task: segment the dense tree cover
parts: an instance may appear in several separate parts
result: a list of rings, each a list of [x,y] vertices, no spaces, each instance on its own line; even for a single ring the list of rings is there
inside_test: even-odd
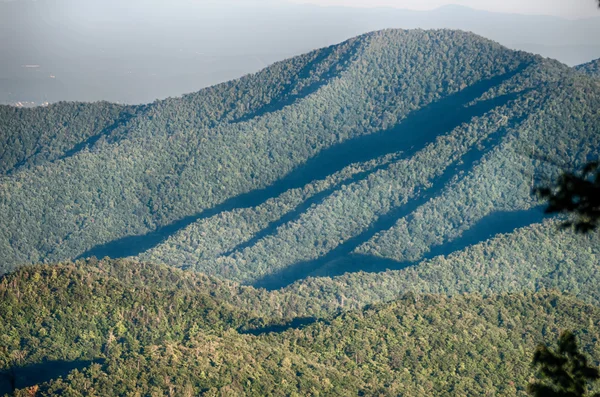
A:
[[[600,59],[598,59],[575,67],[575,69],[581,72],[591,76],[594,77],[600,77]]]
[[[14,172],[21,167],[27,167],[44,164],[74,154],[88,146],[88,144],[108,135],[118,128],[144,107],[123,106],[104,102],[90,104],[62,102],[45,107],[29,108],[19,108],[7,106],[0,106],[0,174]]]
[[[280,270],[308,263],[311,270],[319,269],[353,254],[392,259],[400,263],[420,261],[440,247],[458,241],[482,222],[488,222],[492,232],[499,226],[488,221],[499,213],[527,210],[540,204],[531,193],[533,187],[557,178],[560,169],[546,159],[560,159],[561,164],[584,164],[595,156],[600,145],[596,109],[599,104],[596,88],[588,80],[571,76],[558,82],[542,83],[547,76],[548,64],[538,68],[529,68],[486,95],[494,98],[494,91],[503,92],[532,89],[512,100],[443,134],[408,158],[401,153],[385,167],[376,167],[373,172],[363,172],[337,186],[325,179],[306,185],[304,189],[314,191],[315,183],[321,186],[326,195],[315,202],[308,198],[303,199],[310,205],[298,204],[304,197],[290,191],[275,198],[271,203],[239,211],[227,211],[196,222],[157,246],[140,255],[141,259],[187,267],[247,283],[253,283]],[[341,172],[346,176],[355,169],[368,170],[364,164],[355,164]]]
[[[528,361],[537,343],[553,341],[562,329],[576,329],[585,352],[598,362],[600,309],[556,292],[505,294],[484,297],[477,295],[450,297],[409,294],[395,301],[341,314],[307,326],[278,333],[243,334],[237,331],[245,326],[255,327],[276,321],[237,309],[215,295],[233,286],[206,277],[161,266],[120,261],[82,261],[75,263],[27,267],[0,279],[0,369],[5,370],[3,387],[13,375],[20,395],[235,395],[442,395],[448,393],[466,395],[525,395],[524,386],[533,376]],[[78,360],[95,361],[61,376],[30,383],[23,376],[31,366]],[[247,293],[266,293],[245,286]],[[261,299],[265,307],[270,299]]]
[[[151,265],[145,262],[115,261],[102,261],[102,271],[118,279],[143,284],[159,285],[163,288],[171,287],[177,289],[199,288],[211,291],[212,295],[237,307],[254,309],[261,316],[290,319],[294,317],[325,317],[342,310],[360,309],[365,305],[393,300],[404,293],[456,295],[467,293],[491,294],[504,292],[511,293],[551,288],[567,292],[584,301],[598,305],[600,301],[597,286],[600,282],[600,270],[598,263],[600,245],[596,235],[579,236],[571,232],[564,232],[558,235],[558,221],[548,221],[505,234],[448,255],[432,258],[400,270],[386,270],[387,265],[375,272],[359,272],[345,274],[334,278],[326,277],[312,277],[276,291],[257,290],[224,280],[220,280],[199,273],[183,272],[168,267]],[[365,259],[357,257],[358,262]]]
[[[358,180],[335,189],[321,204],[258,243],[221,260],[234,279],[252,281],[300,261],[312,261],[368,231],[370,226],[399,206],[425,197],[427,188],[437,187],[456,170],[469,174],[469,166],[478,160],[477,145],[490,154],[499,142],[519,138],[517,128],[525,116],[533,127],[551,134],[567,123],[573,137],[551,151],[572,152],[572,145],[598,135],[585,123],[564,117],[562,112],[585,113],[593,104],[596,89],[579,81],[584,77],[555,62],[505,48],[472,34],[452,31],[412,31],[390,30],[371,34],[277,64],[257,74],[183,97],[150,104],[120,127],[86,149],[57,162],[48,162],[3,178],[0,190],[2,268],[6,271],[16,264],[66,259],[80,255],[112,253],[91,248],[128,236],[143,235],[188,217],[206,218],[202,212],[214,208],[225,210],[257,206],[292,189],[303,189],[313,180],[323,180],[348,166],[395,154],[399,160]],[[526,184],[521,178],[500,195],[510,197],[515,189],[521,194],[519,204],[532,204],[523,198]],[[544,106],[558,102],[560,98],[575,98],[562,107]],[[534,169],[526,158],[519,157],[524,172]],[[251,231],[232,245],[238,246],[253,235]],[[531,141],[547,140],[547,136],[531,134]],[[188,264],[203,269],[202,257]],[[179,230],[174,227],[165,231],[164,238]],[[281,254],[270,253],[270,247],[281,247]],[[482,208],[473,219],[490,212]],[[512,178],[516,164],[505,175]],[[503,158],[512,164],[515,154]],[[574,152],[578,160],[587,154]],[[367,141],[369,150],[359,151]],[[486,209],[497,204],[487,201]],[[268,216],[260,222],[273,222]],[[249,191],[249,196],[234,198]],[[436,239],[451,239],[444,234]]]
[[[570,164],[584,164],[595,156],[600,146],[597,133],[598,118],[595,110],[600,104],[596,98],[590,98],[586,82],[577,82],[557,90],[560,94],[548,95],[540,113],[534,111],[497,146],[474,167],[469,174],[444,189],[439,196],[435,197],[408,216],[400,220],[391,229],[383,231],[359,249],[362,253],[388,257],[401,261],[417,259],[433,247],[451,241],[467,231],[477,222],[496,211],[513,211],[537,205],[531,194],[532,188],[541,182],[554,179],[557,172],[556,167],[537,159],[540,156],[561,160]]]
[[[570,232],[558,233],[558,221],[549,221],[520,229],[512,233],[504,234],[448,255],[421,261],[400,270],[385,270],[393,267],[394,263],[384,263],[383,267],[370,272],[348,273],[334,278],[313,276],[267,295],[263,293],[258,298],[243,288],[219,293],[236,305],[242,307],[262,307],[260,301],[265,299],[270,303],[264,308],[268,313],[278,316],[324,316],[340,310],[357,309],[369,304],[394,300],[398,296],[409,292],[452,295],[467,293],[491,294],[505,292],[510,293],[551,288],[568,292],[591,304],[600,304],[600,295],[597,287],[600,283],[600,268],[598,264],[600,246],[597,235],[580,236]],[[369,257],[355,257],[359,268],[368,268]],[[275,295],[276,299],[266,298]]]
[[[339,372],[316,362],[270,346],[265,342],[251,342],[252,337],[239,335],[234,330],[252,317],[208,296],[209,290],[194,291],[128,282],[104,275],[102,263],[88,263],[85,267],[68,264],[56,266],[34,266],[0,280],[0,316],[1,320],[0,366],[6,373],[3,380],[15,376],[17,385],[29,381],[20,377],[28,366],[45,363],[50,367],[55,362],[102,359],[103,365],[96,363],[82,372],[76,372],[64,381],[55,382],[39,394],[71,394],[76,390],[85,395],[121,395],[133,392],[149,395],[159,392],[195,395],[201,391],[214,396],[214,390],[247,391],[255,396],[276,393],[288,395],[316,389],[336,394],[337,389],[357,386],[351,382],[343,382]],[[320,381],[324,379],[331,379],[330,388]]]
[[[262,72],[192,94],[139,107],[98,104],[63,104],[32,110],[1,108],[4,150],[0,194],[0,274],[17,265],[95,255],[135,256],[134,260],[90,260],[24,267],[0,279],[0,367],[5,381],[23,389],[17,394],[126,395],[441,395],[524,395],[533,374],[528,361],[537,343],[553,341],[564,328],[576,331],[595,366],[598,362],[598,313],[600,272],[598,236],[555,235],[557,220],[542,221],[532,187],[558,177],[557,159],[577,167],[597,157],[600,140],[598,117],[600,90],[594,79],[555,62],[505,48],[463,31],[386,31],[373,33],[273,65]],[[69,369],[59,373],[26,385],[28,374],[49,366]]]
[[[556,338],[558,330],[571,326],[579,331],[595,323],[598,317],[593,306],[580,306],[574,301],[552,293],[506,295],[484,298],[474,295],[449,299],[438,296],[407,296],[396,302],[342,315],[332,321],[330,325],[317,324],[300,331],[291,330],[279,338],[293,335],[301,346],[320,355],[324,363],[343,358],[344,369],[366,371],[372,381],[386,382],[389,395],[514,395],[525,394],[523,389],[531,375],[529,364],[530,344],[537,339]],[[590,349],[588,335],[584,336],[586,351],[591,353],[596,347]],[[575,316],[569,319],[562,316],[567,312]],[[523,363],[520,358],[524,350],[526,355]],[[554,322],[554,326],[548,326],[547,321]]]

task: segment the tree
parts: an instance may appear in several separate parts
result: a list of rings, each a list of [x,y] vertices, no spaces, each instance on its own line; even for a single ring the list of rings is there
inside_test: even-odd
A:
[[[564,213],[574,216],[573,220],[568,221],[563,224],[564,227],[574,227],[577,232],[586,233],[596,230],[600,222],[600,162],[591,162],[586,165],[580,173],[564,173],[553,187],[547,187],[536,190],[540,196],[548,200],[548,206],[545,213]]]
[[[577,232],[586,233],[596,230],[600,222],[600,163],[596,161],[585,165],[580,173],[564,173],[559,179],[554,187],[548,187],[537,189],[538,195],[548,200],[549,204],[545,213],[564,213],[572,215],[576,218],[572,221],[567,221],[562,225],[566,228],[573,226]],[[597,0],[598,4],[600,8],[600,0]]]
[[[541,380],[531,383],[528,387],[528,393],[535,397],[587,397],[590,384],[600,379],[600,372],[595,368],[589,365],[587,357],[579,351],[575,335],[568,331],[561,334],[558,344],[558,351],[554,352],[544,345],[538,345],[534,354],[532,365],[538,369]],[[600,393],[596,393],[591,397],[600,397]]]

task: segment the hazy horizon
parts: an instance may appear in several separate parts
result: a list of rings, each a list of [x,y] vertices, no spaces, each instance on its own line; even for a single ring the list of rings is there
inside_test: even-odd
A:
[[[513,49],[535,53],[574,66],[600,57],[600,44],[595,40],[600,34],[600,13],[594,0],[573,0],[570,13],[556,1],[546,2],[548,13],[562,12],[561,18],[525,14],[542,3],[536,0],[518,8],[516,2],[488,2],[429,0],[425,1],[357,0],[202,0],[101,0],[0,0],[0,102],[4,104],[102,100],[125,103],[145,103],[171,96],[177,96],[255,72],[277,61],[337,43],[366,32],[388,28],[447,28],[471,31]],[[564,19],[589,8],[589,19],[574,20]],[[503,5],[514,12],[521,11],[522,15],[491,11]],[[435,8],[432,12],[415,9]]]
[[[530,0],[526,1],[514,0],[503,1],[497,0],[375,0],[279,0],[283,1],[290,1],[297,4],[311,4],[325,6],[362,7],[366,8],[389,7],[400,9],[419,10],[423,11],[436,9],[447,6],[461,6],[483,11],[529,15],[542,15],[557,16],[572,19],[588,18],[600,15],[597,2],[586,0]]]
[[[369,8],[391,7],[396,9],[429,11],[448,6],[461,6],[484,11],[527,15],[556,16],[572,19],[587,18],[600,15],[596,2],[588,0],[530,0],[526,1],[516,0],[406,0],[219,0],[185,0],[205,5],[232,4],[248,6],[287,4],[306,4],[322,6],[335,6]],[[40,0],[0,0],[0,2],[23,2]],[[172,0],[166,4],[172,4]]]

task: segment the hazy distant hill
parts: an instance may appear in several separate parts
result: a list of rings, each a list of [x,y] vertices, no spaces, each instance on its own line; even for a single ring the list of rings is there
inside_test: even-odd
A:
[[[368,34],[273,65],[259,73],[189,95],[140,107],[125,108],[104,103],[88,105],[63,104],[35,110],[2,109],[9,139],[2,145],[5,175],[0,186],[0,250],[3,272],[19,264],[92,256],[129,256],[191,269],[274,290],[312,275],[337,276],[348,272],[400,270],[440,254],[446,254],[543,220],[531,187],[554,178],[563,164],[568,168],[595,158],[599,144],[597,112],[599,87],[587,77],[559,63],[506,48],[475,35],[456,31],[390,30]],[[45,128],[64,119],[61,129]]]
[[[595,38],[600,35],[599,16],[575,21],[554,17],[518,15],[484,12],[456,6],[449,6],[434,11],[420,12],[389,8],[361,9],[346,7],[324,7],[288,4],[280,0],[275,3],[238,1],[232,6],[224,1],[218,1],[96,0],[19,0],[0,4],[0,103],[34,102],[38,104],[63,100],[91,101],[106,100],[124,103],[142,103],[179,95],[255,72],[275,62],[367,32],[387,28],[449,28],[475,32],[513,49],[524,50],[559,60],[570,65],[580,64],[600,57],[600,47]]]

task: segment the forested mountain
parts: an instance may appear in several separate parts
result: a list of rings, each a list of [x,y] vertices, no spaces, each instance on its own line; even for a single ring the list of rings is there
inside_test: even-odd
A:
[[[273,65],[258,73],[188,95],[138,106],[97,103],[62,103],[35,109],[0,108],[0,305],[0,394],[19,388],[17,395],[409,395],[525,395],[525,386],[533,377],[529,359],[537,343],[553,341],[563,329],[574,330],[595,365],[599,365],[600,236],[558,232],[560,220],[547,218],[532,188],[552,182],[563,169],[575,168],[597,158],[600,141],[598,115],[600,88],[588,65],[576,69],[526,53],[512,51],[476,35],[459,31],[387,30],[368,34]]]
[[[136,256],[143,260],[169,264],[271,289],[280,288],[311,275],[334,276],[367,269],[401,269],[431,258],[543,220],[531,187],[555,177],[561,165],[576,166],[592,159],[599,145],[598,120],[599,87],[592,80],[559,63],[508,49],[475,35],[457,31],[388,30],[369,34],[276,64],[256,74],[192,94],[139,107],[126,107],[108,104],[62,104],[29,110],[2,107],[2,167],[4,174],[0,188],[0,250],[3,272],[19,264],[56,261],[89,256]]]
[[[551,342],[561,329],[572,329],[580,336],[585,351],[598,363],[599,309],[557,292],[549,291],[481,296],[477,294],[448,298],[441,296],[409,294],[392,302],[323,318],[311,324],[274,326],[281,318],[269,316],[265,308],[279,299],[277,295],[263,296],[250,312],[234,308],[224,292],[243,288],[248,296],[264,292],[161,266],[121,261],[81,261],[77,263],[26,267],[0,279],[0,329],[1,333],[0,363],[3,392],[9,392],[13,384],[19,390],[15,395],[155,395],[301,395],[525,395],[524,386],[531,377],[530,356],[537,342]]]

